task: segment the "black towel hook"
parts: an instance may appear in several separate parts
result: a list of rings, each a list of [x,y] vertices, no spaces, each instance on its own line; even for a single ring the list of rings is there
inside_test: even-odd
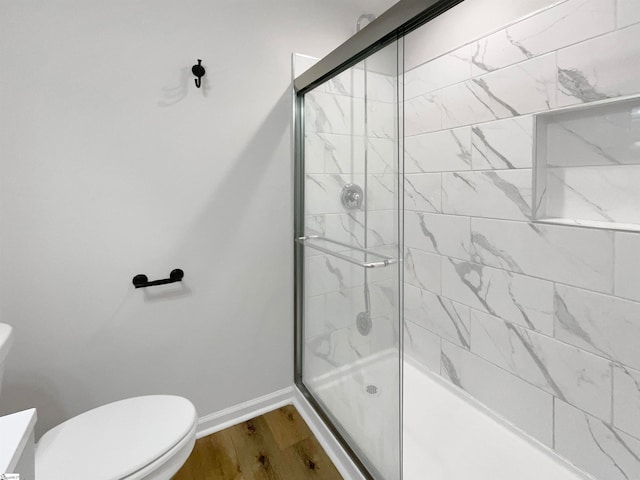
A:
[[[198,58],[198,64],[193,66],[192,69],[192,73],[197,77],[199,77],[195,79],[195,84],[197,88],[201,88],[201,79],[205,74],[206,73],[205,69],[201,64],[202,60]]]

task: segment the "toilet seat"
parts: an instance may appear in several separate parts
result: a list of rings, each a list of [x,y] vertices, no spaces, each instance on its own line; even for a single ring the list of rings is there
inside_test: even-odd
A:
[[[167,479],[183,464],[193,447],[197,417],[194,406],[187,400],[181,397],[165,395],[153,395],[122,400],[90,410],[59,425],[48,432],[42,437],[36,448],[36,480],[67,480],[72,479],[95,480],[135,480],[143,478],[159,469],[168,469],[177,466],[173,471],[167,474]]]

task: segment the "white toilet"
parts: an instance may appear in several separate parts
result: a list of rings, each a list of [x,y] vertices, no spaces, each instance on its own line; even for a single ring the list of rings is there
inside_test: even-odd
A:
[[[169,480],[186,461],[194,446],[197,418],[195,407],[185,398],[167,395],[152,395],[126,399],[102,406],[79,415],[57,426],[46,433],[37,444],[35,456],[35,480]],[[0,384],[4,370],[4,361],[12,342],[12,327],[0,323]]]

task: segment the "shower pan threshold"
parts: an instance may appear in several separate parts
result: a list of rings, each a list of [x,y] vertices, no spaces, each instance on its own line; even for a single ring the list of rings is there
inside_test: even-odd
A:
[[[592,478],[558,456],[547,447],[521,431],[452,384],[408,359],[404,361],[403,428],[403,480],[410,480],[514,480],[538,480],[542,479],[565,480],[592,480]],[[378,357],[377,361],[367,362],[343,371],[339,377],[334,375],[315,385],[319,398],[354,437],[367,455],[382,451],[379,444],[396,427],[392,418],[387,425],[380,425],[380,412],[391,411],[397,403],[397,387],[392,384],[385,385],[384,379],[393,378],[389,369],[398,370],[397,352],[389,351],[387,355]],[[375,382],[381,390],[372,396],[365,387]],[[351,404],[357,398],[362,407],[355,416]],[[372,442],[375,425],[380,435]],[[381,472],[387,470],[384,465],[379,465]]]

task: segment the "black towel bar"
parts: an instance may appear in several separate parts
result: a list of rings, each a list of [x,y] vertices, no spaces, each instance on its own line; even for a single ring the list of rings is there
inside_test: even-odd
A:
[[[159,285],[168,284],[178,282],[183,280],[184,274],[183,270],[179,269],[175,269],[171,271],[169,278],[162,279],[151,281],[149,281],[147,276],[143,274],[139,274],[133,277],[132,282],[136,289]]]

